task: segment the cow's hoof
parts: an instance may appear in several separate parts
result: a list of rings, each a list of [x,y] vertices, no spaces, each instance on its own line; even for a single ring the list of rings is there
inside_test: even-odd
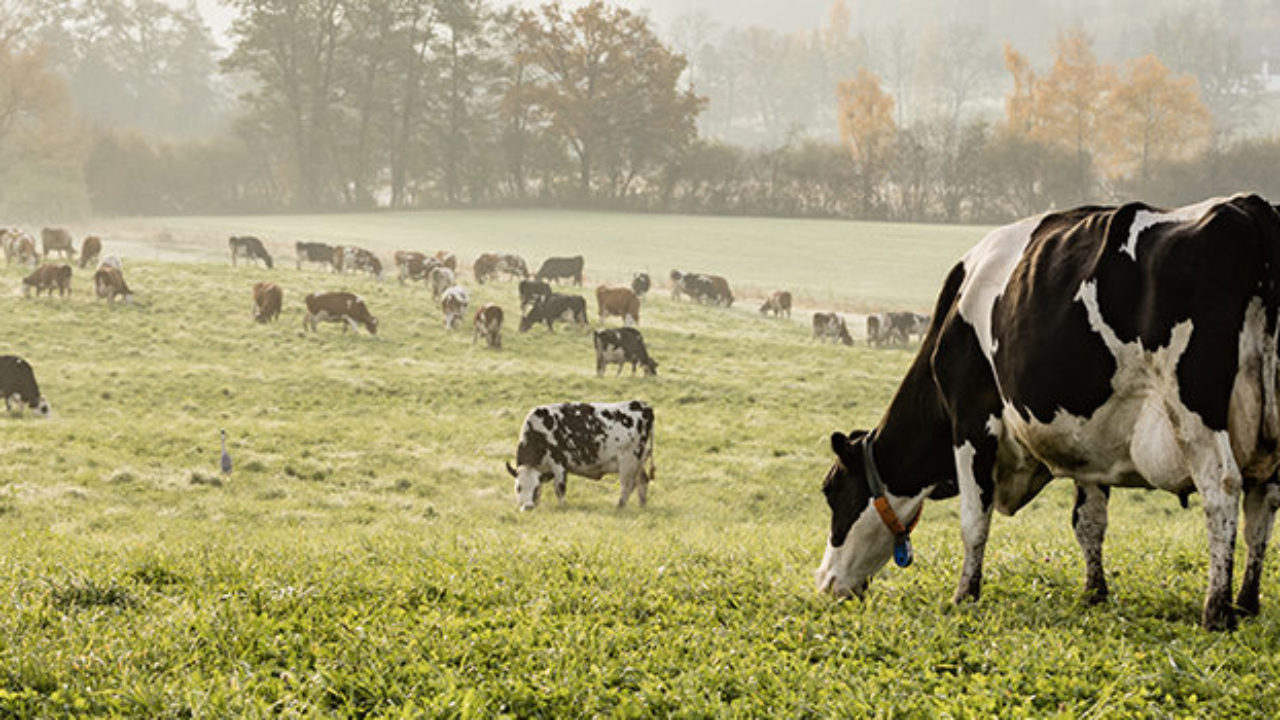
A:
[[[1239,614],[1248,617],[1256,617],[1260,611],[1260,604],[1258,595],[1255,592],[1251,597],[1247,597],[1243,592],[1237,598],[1235,606]]]
[[[1234,608],[1226,602],[1206,604],[1202,617],[1202,626],[1208,631],[1234,631],[1237,626],[1237,618]]]
[[[1106,602],[1109,596],[1109,592],[1108,588],[1105,584],[1100,586],[1087,586],[1084,588],[1083,599],[1086,605],[1098,605]]]

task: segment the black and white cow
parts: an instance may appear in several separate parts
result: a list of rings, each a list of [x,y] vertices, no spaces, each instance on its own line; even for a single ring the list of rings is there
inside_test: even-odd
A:
[[[303,262],[321,264],[333,268],[334,247],[322,242],[312,242],[296,241],[295,246],[296,267],[300,270]]]
[[[518,332],[525,332],[538,323],[545,322],[549,331],[554,332],[553,323],[558,320],[581,325],[589,324],[585,300],[581,296],[571,295],[552,294],[537,299],[530,310],[522,317]]]
[[[1265,549],[1280,498],[1280,488],[1272,478],[1280,459],[1280,410],[1277,406],[1277,315],[1280,310],[1280,213],[1257,196],[1238,196],[1167,211],[1136,203],[1117,207],[1087,207],[1039,216],[992,231],[951,270],[942,290],[925,340],[879,424],[872,431],[830,437],[837,460],[822,485],[832,514],[827,548],[816,578],[820,590],[859,595],[892,554],[901,566],[911,561],[907,533],[926,500],[959,495],[965,558],[954,600],[978,597],[992,510],[1015,513],[1055,477],[1073,477],[1077,487],[1072,523],[1086,562],[1085,594],[1096,602],[1108,594],[1102,561],[1109,489],[1116,485],[1201,494],[1209,537],[1209,580],[1201,623],[1210,630],[1234,627],[1236,609],[1256,615]],[[1242,498],[1248,560],[1235,605],[1231,600],[1233,550]]]
[[[48,417],[50,413],[50,406],[46,398],[41,395],[31,366],[25,359],[12,355],[1,355],[0,360],[0,393],[4,397],[6,409],[10,412],[19,411],[25,406],[36,410],[41,416]]]
[[[617,363],[619,376],[625,363],[631,363],[634,376],[638,365],[643,366],[647,375],[656,375],[658,363],[649,356],[641,332],[633,327],[623,327],[595,330],[593,339],[596,355],[597,376],[603,376],[606,365],[610,363]]]
[[[631,283],[631,287],[633,291],[638,297],[643,298],[651,288],[651,278],[647,272],[638,272],[633,275]]]
[[[575,285],[581,286],[584,264],[584,256],[579,255],[571,257],[552,257],[545,260],[535,275],[535,279],[546,282],[554,279],[557,283],[562,279],[572,280]]]
[[[252,236],[231,236],[228,241],[233,266],[237,265],[237,258],[242,256],[252,260],[261,260],[269,268],[273,268],[273,260],[260,239]]]
[[[653,445],[654,413],[650,405],[638,400],[616,403],[562,403],[536,407],[525,418],[516,455],[516,467],[506,464],[507,471],[514,477],[518,505],[521,510],[532,510],[539,500],[542,483],[552,479],[559,503],[564,503],[568,473],[599,480],[605,473],[618,473],[622,490],[617,507],[624,508],[632,491],[636,491],[641,507],[646,504],[648,485],[655,475],[652,453]]]

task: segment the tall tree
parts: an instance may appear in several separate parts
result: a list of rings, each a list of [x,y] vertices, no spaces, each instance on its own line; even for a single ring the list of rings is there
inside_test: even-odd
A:
[[[837,88],[840,133],[842,140],[854,163],[859,181],[860,190],[859,203],[864,216],[874,213],[881,202],[879,196],[883,179],[892,167],[897,137],[893,97],[884,91],[877,76],[865,68],[861,68],[852,80],[841,82]]]
[[[1032,138],[1065,148],[1075,157],[1074,178],[1076,202],[1083,202],[1092,196],[1094,160],[1102,142],[1102,127],[1106,117],[1108,96],[1114,84],[1114,71],[1096,60],[1088,37],[1083,30],[1076,28],[1060,33],[1054,43],[1054,58],[1050,71],[1037,80],[1035,94],[1035,122],[1032,129]]]
[[[1119,80],[1110,96],[1110,117],[1107,125],[1108,155],[1113,173],[1135,175],[1143,181],[1149,180],[1151,168],[1157,163],[1187,158],[1207,146],[1211,128],[1210,112],[1201,100],[1195,79],[1189,75],[1176,76],[1155,56],[1149,54],[1126,62]]]

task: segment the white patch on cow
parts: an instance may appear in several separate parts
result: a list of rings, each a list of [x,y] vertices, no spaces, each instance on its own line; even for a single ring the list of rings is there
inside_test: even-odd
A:
[[[887,564],[893,555],[894,537],[869,500],[851,527],[843,543],[838,547],[833,546],[829,538],[822,562],[814,575],[818,591],[831,593],[839,597],[854,596],[861,597],[871,577]],[[929,486],[916,496],[902,497],[886,492],[886,498],[902,522],[907,523],[918,512],[933,486]]]
[[[1200,203],[1171,210],[1167,212],[1156,212],[1145,210],[1141,210],[1135,213],[1126,242],[1120,249],[1123,254],[1127,254],[1136,261],[1137,246],[1143,232],[1156,225],[1169,222],[1185,222],[1198,220],[1210,210],[1223,202],[1223,198],[1211,198]]]
[[[1277,336],[1275,332],[1267,334],[1265,313],[1261,299],[1254,297],[1246,310],[1242,330],[1238,341],[1239,367],[1233,383],[1228,416],[1228,429],[1232,442],[1232,451],[1243,473],[1249,477],[1267,477],[1274,471],[1277,458],[1273,455],[1259,455],[1259,441],[1261,437],[1274,438],[1280,436],[1280,411],[1277,407]]]
[[[958,308],[961,316],[973,327],[982,350],[990,362],[994,356],[997,347],[992,336],[992,312],[996,301],[1003,292],[1016,266],[1022,258],[1034,230],[1045,216],[1039,215],[992,231],[962,259],[966,274],[960,290]]]

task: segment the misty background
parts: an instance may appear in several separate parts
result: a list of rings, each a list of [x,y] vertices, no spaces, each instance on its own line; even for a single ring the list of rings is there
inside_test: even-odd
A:
[[[441,0],[0,0],[0,213],[14,221],[104,215],[260,212],[490,206],[594,207],[646,211],[989,222],[1082,202],[1141,198],[1170,205],[1243,189],[1280,196],[1277,177],[1280,3],[1251,0],[1210,1],[891,0],[642,0],[555,4]]]

